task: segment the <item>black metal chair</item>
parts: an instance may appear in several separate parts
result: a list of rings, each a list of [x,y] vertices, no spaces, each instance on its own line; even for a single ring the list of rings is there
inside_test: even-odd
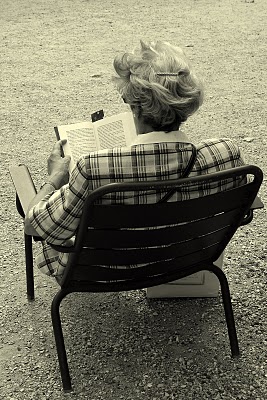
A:
[[[239,349],[228,283],[225,273],[213,263],[224,250],[240,225],[252,219],[250,208],[262,182],[262,172],[257,166],[244,166],[203,176],[177,180],[130,183],[115,183],[98,188],[89,195],[85,203],[74,247],[52,246],[59,251],[70,253],[69,260],[63,277],[58,280],[60,287],[52,302],[52,320],[64,392],[72,390],[59,310],[62,299],[71,292],[114,292],[145,288],[173,281],[203,270],[212,271],[219,279],[227,324],[232,356],[239,356]],[[250,175],[248,183],[225,191],[191,200],[141,205],[105,205],[97,204],[99,198],[109,193],[125,191],[129,192],[154,190],[166,193],[170,190],[182,190],[189,185],[200,185],[204,188],[211,182],[236,179]],[[34,299],[32,248],[32,237],[25,235],[27,283],[28,299]],[[132,268],[118,268],[130,264]],[[147,264],[140,267],[132,267],[137,264]],[[155,227],[158,229],[133,229]]]

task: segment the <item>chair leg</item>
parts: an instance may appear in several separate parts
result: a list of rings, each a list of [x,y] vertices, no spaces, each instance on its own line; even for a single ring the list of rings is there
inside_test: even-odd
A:
[[[62,381],[63,388],[64,392],[71,392],[72,390],[71,382],[68,365],[66,351],[65,347],[63,334],[62,327],[59,310],[60,304],[63,299],[69,292],[64,291],[60,290],[55,296],[52,302],[51,311],[52,321],[57,351],[60,370]]]
[[[222,296],[223,300],[225,314],[227,325],[232,357],[239,356],[240,352],[239,353],[239,348],[236,330],[234,317],[231,300],[229,287],[227,279],[223,271],[219,267],[212,265],[214,266],[210,269],[218,278],[220,283]]]
[[[33,301],[34,299],[34,281],[33,266],[33,262],[32,241],[32,236],[25,234],[24,236],[25,250],[26,270],[26,276],[27,292],[27,296],[29,301]]]

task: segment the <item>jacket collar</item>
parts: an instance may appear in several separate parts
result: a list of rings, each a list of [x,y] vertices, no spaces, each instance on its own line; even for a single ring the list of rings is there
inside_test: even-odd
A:
[[[133,140],[132,145],[145,144],[155,143],[168,142],[176,142],[187,143],[191,143],[191,141],[190,141],[185,133],[179,130],[180,131],[163,132],[165,131],[155,131],[143,134],[138,134],[136,138]]]

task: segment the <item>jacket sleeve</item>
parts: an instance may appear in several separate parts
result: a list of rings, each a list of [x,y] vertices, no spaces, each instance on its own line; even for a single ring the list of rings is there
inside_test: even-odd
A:
[[[38,234],[45,240],[51,244],[62,244],[65,240],[74,236],[78,226],[84,202],[89,190],[89,177],[86,171],[84,157],[81,157],[77,163],[70,176],[70,180],[68,184],[48,195],[30,210],[29,215],[30,222]]]

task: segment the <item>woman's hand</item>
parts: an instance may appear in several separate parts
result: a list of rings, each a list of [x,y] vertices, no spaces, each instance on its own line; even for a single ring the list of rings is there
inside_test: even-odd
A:
[[[55,143],[53,147],[52,151],[47,161],[47,166],[49,177],[49,181],[53,183],[58,189],[69,181],[69,172],[70,156],[61,157],[62,145],[66,144],[66,139],[63,140],[60,140]]]

